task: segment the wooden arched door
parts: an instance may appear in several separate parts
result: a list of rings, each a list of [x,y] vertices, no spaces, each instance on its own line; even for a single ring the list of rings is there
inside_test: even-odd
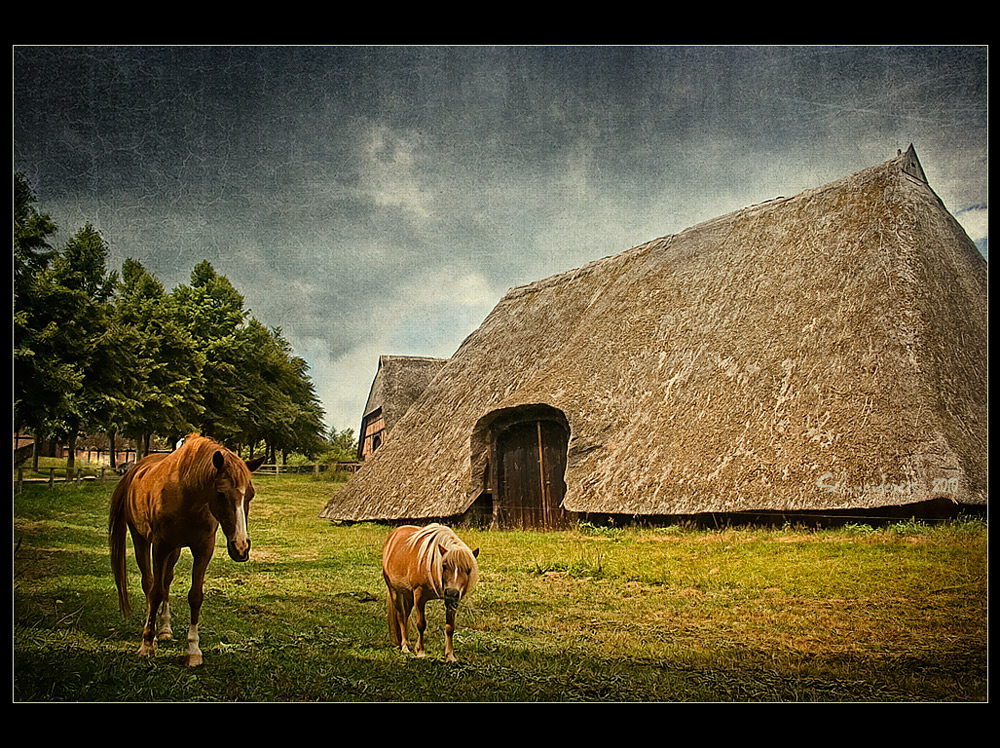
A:
[[[566,526],[569,518],[561,506],[566,490],[564,478],[568,440],[568,428],[558,419],[533,417],[512,422],[495,429],[493,444],[493,464],[495,468],[495,512],[501,526],[524,528],[556,528]]]

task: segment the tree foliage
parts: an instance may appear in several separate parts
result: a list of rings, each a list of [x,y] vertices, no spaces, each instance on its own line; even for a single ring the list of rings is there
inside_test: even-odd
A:
[[[15,430],[25,426],[38,427],[44,412],[44,388],[51,383],[42,381],[40,368],[51,337],[56,331],[46,331],[46,323],[40,313],[44,308],[43,288],[38,276],[46,272],[53,253],[50,242],[57,229],[50,217],[35,208],[36,197],[22,174],[16,173],[14,177],[13,286],[13,303],[14,307],[13,334],[14,400]],[[62,380],[59,389],[76,387],[76,381],[72,371],[64,369],[53,361],[52,371],[47,372],[46,380]]]
[[[115,277],[104,270],[108,249],[100,234],[88,223],[72,236],[61,253],[51,250],[48,242],[56,227],[47,216],[32,209],[33,196],[20,176],[15,174],[15,193],[23,203],[15,209],[14,252],[15,274],[14,406],[15,428],[27,427],[37,435],[72,441],[79,432],[100,422],[105,416],[108,392],[101,385],[108,374],[107,320]]]
[[[250,315],[238,290],[206,260],[193,269],[190,282],[167,293],[155,276],[134,259],[125,260],[120,273],[106,271],[108,248],[97,229],[87,223],[59,251],[50,246],[57,228],[48,216],[35,210],[35,196],[23,176],[15,173],[14,278],[14,398],[15,428],[25,427],[37,436],[71,440],[84,431],[124,435],[146,443],[153,433],[171,442],[191,431],[198,431],[235,446],[264,444],[271,455],[292,450],[313,456],[325,446],[322,412],[304,360],[296,356],[278,328],[268,329]]]
[[[357,459],[358,447],[358,443],[353,430],[349,428],[339,431],[333,428],[330,432],[328,437],[329,445],[329,453],[330,459],[339,462],[349,462]]]
[[[128,258],[123,265],[114,312],[113,325],[121,357],[121,409],[110,422],[112,429],[138,440],[146,439],[151,433],[159,433],[172,442],[194,429],[204,411],[203,404],[204,360],[182,318],[175,300],[164,291],[162,284],[137,261]]]

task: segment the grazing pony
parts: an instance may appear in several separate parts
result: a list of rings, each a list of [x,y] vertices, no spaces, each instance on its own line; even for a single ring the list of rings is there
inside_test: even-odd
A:
[[[446,610],[446,661],[456,661],[453,649],[453,638],[457,608],[460,600],[472,591],[478,580],[477,549],[473,551],[448,527],[438,524],[431,524],[423,528],[408,525],[396,528],[390,535],[383,548],[382,569],[387,588],[387,618],[391,641],[405,652],[409,652],[408,639],[408,621],[411,611],[416,608],[417,639],[414,653],[419,657],[425,657],[423,636],[426,626],[425,605],[428,600],[444,599]]]
[[[157,638],[163,640],[172,638],[169,592],[175,566],[183,547],[190,547],[193,557],[192,584],[188,596],[191,615],[184,664],[189,667],[200,666],[204,660],[199,646],[198,627],[205,573],[214,551],[217,531],[220,524],[227,539],[227,551],[234,561],[247,561],[250,549],[247,520],[250,500],[255,496],[250,474],[263,462],[263,458],[248,462],[208,438],[194,434],[187,436],[180,448],[169,454],[152,454],[137,462],[121,479],[114,490],[110,509],[109,532],[111,559],[121,612],[126,616],[131,610],[127,587],[125,548],[126,527],[131,535],[146,600],[146,617],[139,655],[153,657]]]

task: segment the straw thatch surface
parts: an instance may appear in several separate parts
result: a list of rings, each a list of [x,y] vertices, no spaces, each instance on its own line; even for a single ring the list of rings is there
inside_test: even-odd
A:
[[[987,502],[987,288],[985,260],[927,184],[912,148],[908,153],[818,189],[749,207],[555,277],[511,290],[454,355],[398,424],[393,439],[327,504],[321,516],[346,520],[446,517],[463,513],[486,487],[489,423],[500,410],[545,403],[564,412],[570,428],[564,507],[575,512],[644,515],[679,515],[712,512],[827,510],[901,505],[944,496],[971,506]]]
[[[379,359],[378,368],[371,387],[364,413],[364,417],[381,408],[387,431],[392,429],[416,400],[445,363],[446,359],[426,357],[381,355]]]

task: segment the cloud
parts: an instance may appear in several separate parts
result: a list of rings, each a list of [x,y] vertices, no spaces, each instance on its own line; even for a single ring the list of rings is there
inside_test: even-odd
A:
[[[360,176],[363,192],[376,206],[400,208],[405,214],[425,219],[432,212],[429,206],[432,195],[421,182],[420,174],[423,170],[422,159],[418,142],[411,136],[406,136],[392,130],[384,124],[375,123],[363,145]]]
[[[985,48],[953,47],[123,47],[17,47],[14,65],[14,168],[26,171],[43,208],[62,226],[61,241],[90,220],[110,242],[113,267],[129,256],[142,261],[167,287],[188,282],[192,267],[206,258],[240,290],[259,321],[282,329],[297,354],[306,359],[331,426],[356,428],[380,354],[448,356],[478,326],[509,287],[531,282],[763,200],[816,187],[886,159],[913,142],[932,186],[982,248],[988,242]]]
[[[989,224],[988,219],[988,204],[982,203],[961,209],[955,212],[955,217],[965,230],[968,235],[981,249],[985,249],[987,245]]]
[[[323,351],[320,343],[310,346],[306,339],[300,343],[312,349],[314,365],[311,374],[327,411],[327,423],[332,429],[357,428],[361,418],[364,401],[375,373],[380,355],[407,355],[449,358],[464,339],[478,327],[506,291],[491,284],[481,273],[449,271],[436,268],[380,295],[361,325],[363,332],[348,349],[335,356]]]

